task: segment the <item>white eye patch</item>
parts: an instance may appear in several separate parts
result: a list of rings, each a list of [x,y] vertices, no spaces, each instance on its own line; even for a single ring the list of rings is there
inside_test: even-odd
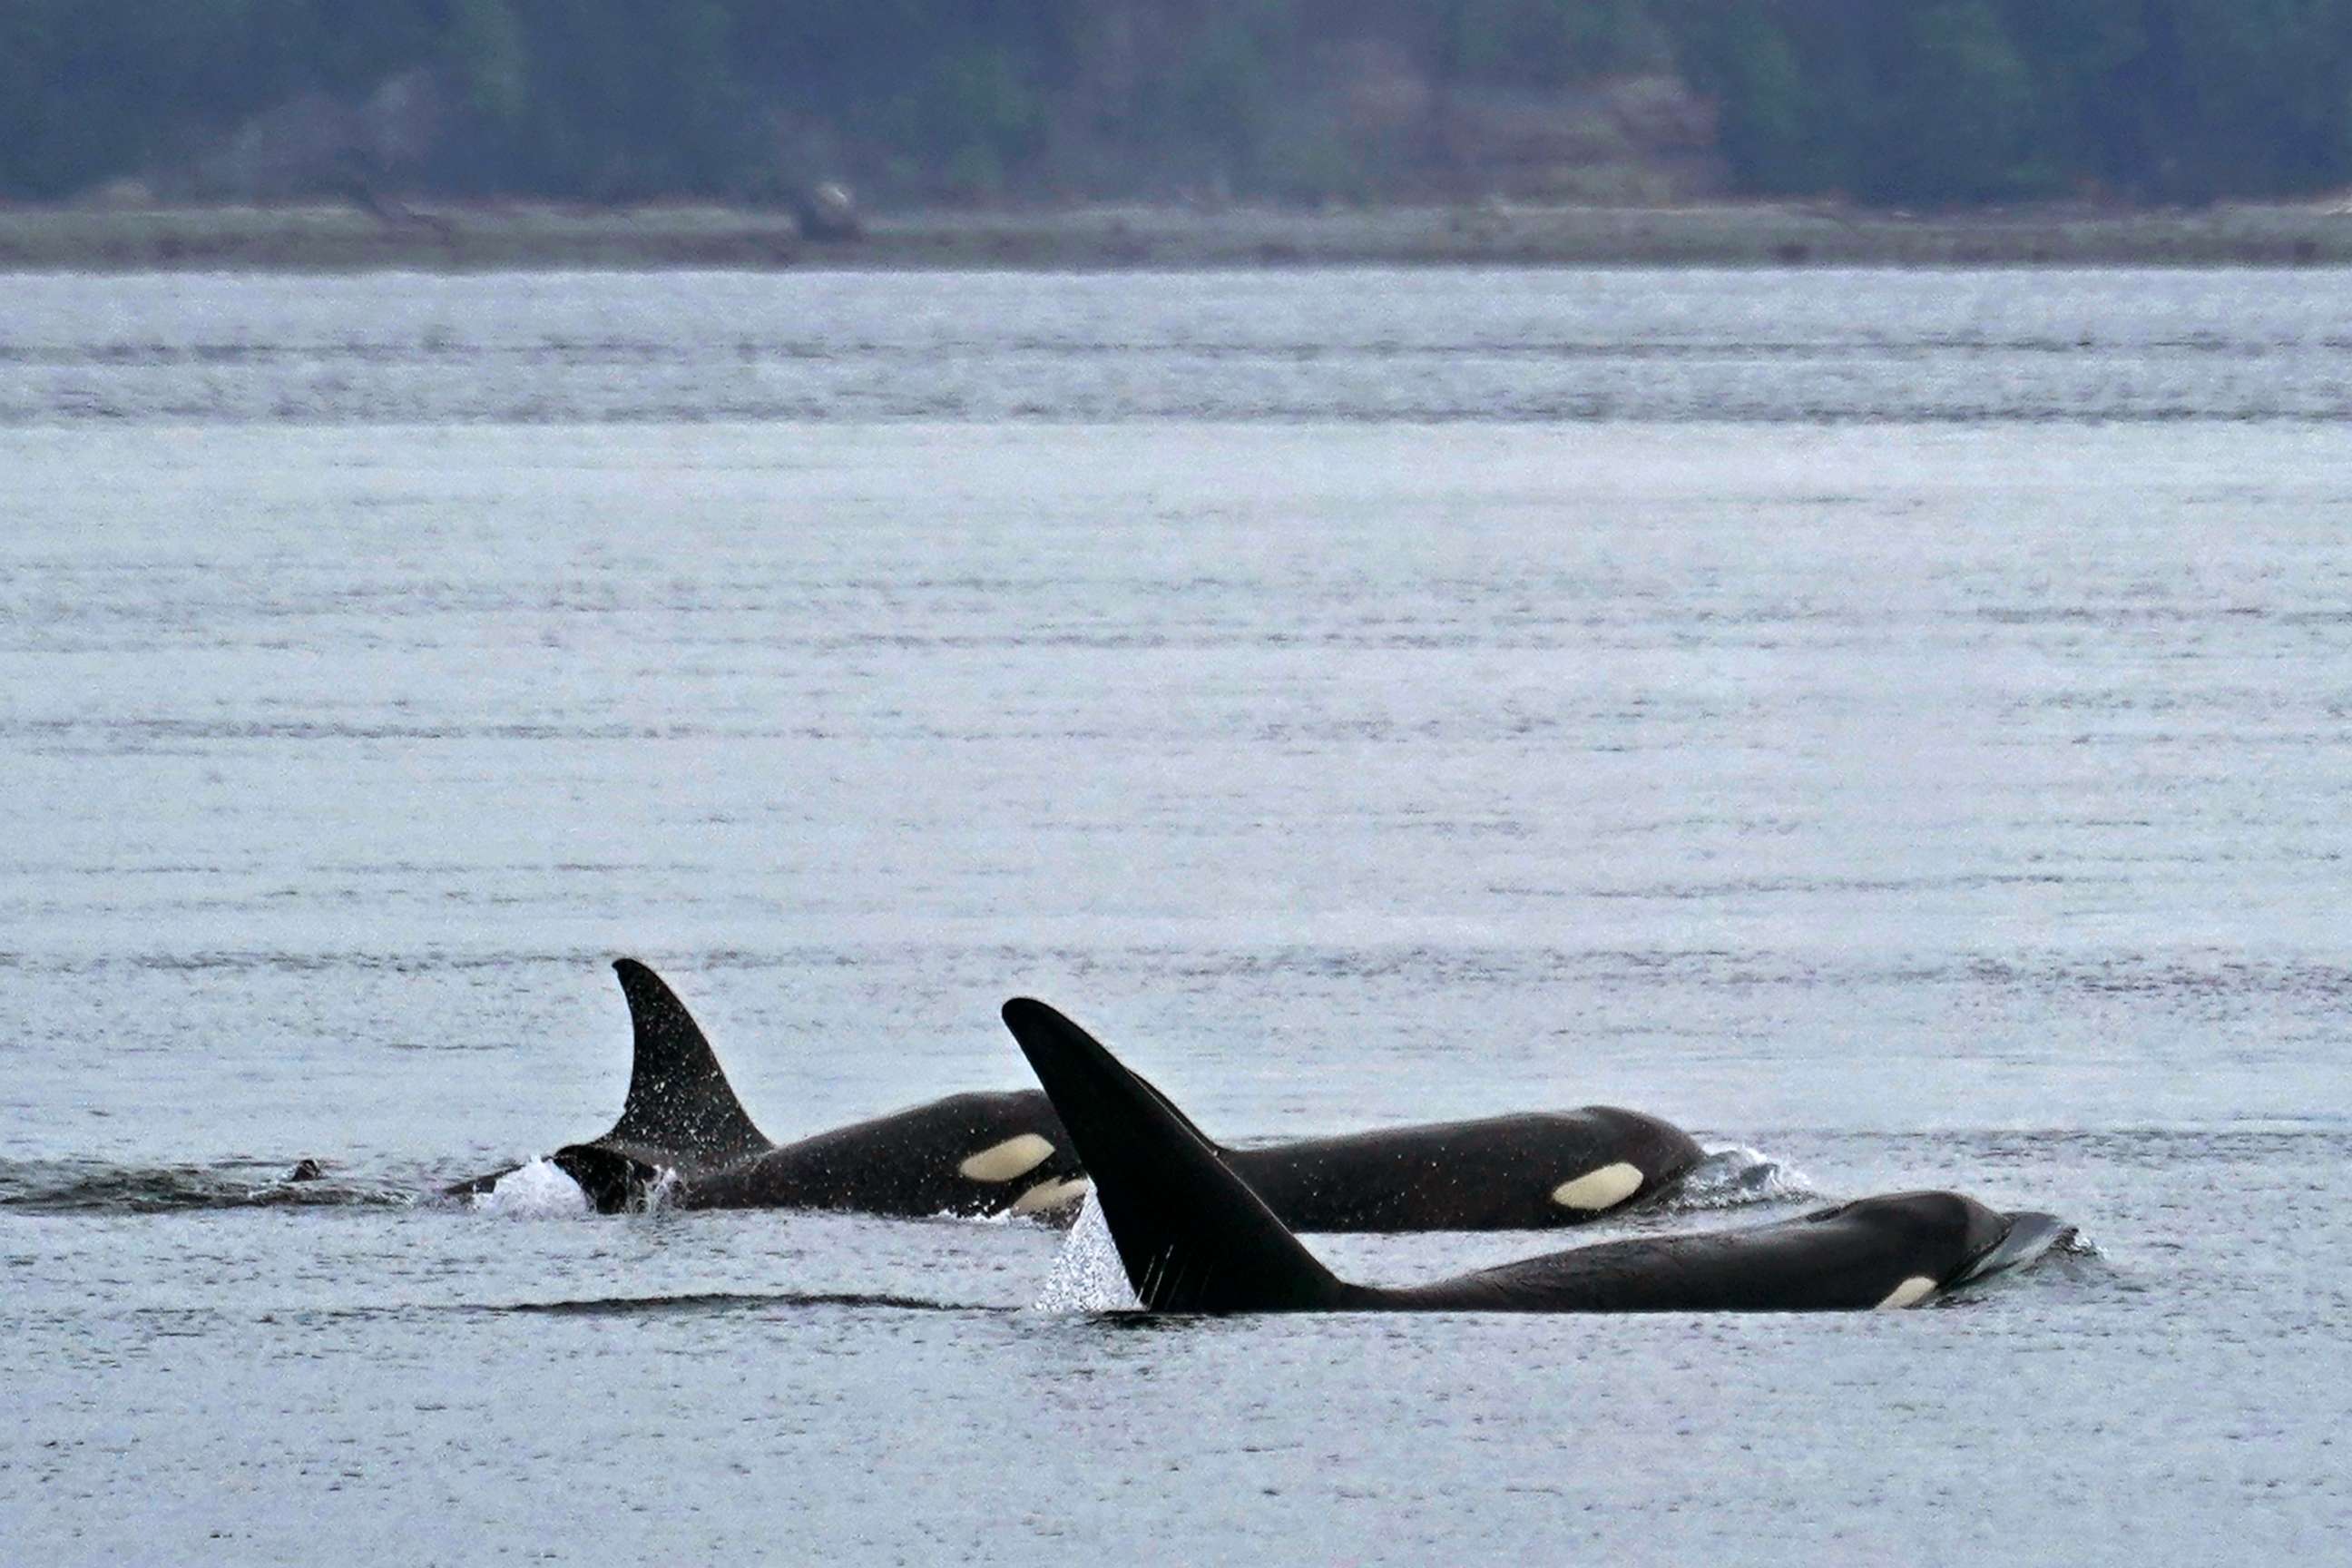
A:
[[[1559,1206],[1585,1212],[1600,1212],[1624,1201],[1640,1188],[1644,1178],[1640,1169],[1632,1163],[1621,1162],[1604,1166],[1557,1185],[1550,1194],[1551,1200]]]
[[[1055,1148],[1051,1142],[1035,1133],[1023,1133],[971,1154],[960,1163],[958,1169],[966,1179],[991,1184],[1013,1181],[1036,1168],[1052,1155]]]

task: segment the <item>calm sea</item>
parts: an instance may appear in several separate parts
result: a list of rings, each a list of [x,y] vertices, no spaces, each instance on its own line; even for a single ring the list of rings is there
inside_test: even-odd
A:
[[[27,1563],[358,1561],[1811,1563],[2327,1562],[2352,1538],[2352,274],[1343,271],[1159,277],[781,275],[8,279],[0,321],[0,1556]],[[1067,1309],[1100,1244],[1037,1227],[753,1214],[583,1218],[544,1192],[468,1211],[413,1201],[434,1184],[603,1130],[627,1077],[616,954],[655,963],[696,1008],[761,1126],[786,1138],[951,1090],[1025,1081],[995,1005],[1025,991],[1086,1020],[1215,1132],[1241,1139],[1602,1100],[1675,1118],[1753,1179],[1634,1228],[1759,1222],[1823,1199],[1927,1184],[2064,1214],[2095,1245],[1961,1305],[1864,1319],[1326,1319],[1157,1322]],[[1396,1281],[1562,1245],[1563,1236],[1318,1240],[1343,1271]],[[329,1180],[289,1191],[274,1177],[307,1154]]]

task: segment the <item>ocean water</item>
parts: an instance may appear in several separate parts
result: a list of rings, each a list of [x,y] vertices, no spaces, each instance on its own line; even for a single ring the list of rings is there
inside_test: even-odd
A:
[[[2351,1055],[2352,279],[2341,273],[1348,272],[1254,275],[9,279],[0,308],[0,1556],[25,1563],[779,1560],[2134,1563],[2336,1557],[2352,1537]],[[602,1130],[619,1109],[629,1037],[610,958],[661,968],[703,1020],[754,1117],[782,1139],[952,1090],[1024,1081],[997,1004],[1034,993],[1087,1022],[1213,1131],[1240,1139],[1600,1100],[1671,1116],[1758,1180],[1615,1229],[1761,1222],[1825,1199],[1928,1184],[2067,1215],[2094,1246],[1959,1303],[1870,1318],[1149,1320],[1102,1310],[1099,1239],[1038,1227],[779,1214],[590,1215],[541,1168],[478,1209],[415,1201],[436,1184]],[[1573,1243],[1562,1235],[1315,1239],[1343,1273],[1399,1281]]]

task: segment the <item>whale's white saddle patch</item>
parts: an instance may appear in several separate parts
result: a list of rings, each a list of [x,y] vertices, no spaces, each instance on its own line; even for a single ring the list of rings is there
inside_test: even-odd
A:
[[[1641,1170],[1633,1163],[1619,1161],[1559,1184],[1551,1191],[1551,1200],[1560,1206],[1586,1212],[1600,1212],[1622,1203],[1639,1189],[1644,1178]]]
[[[1010,1182],[1034,1170],[1054,1153],[1053,1142],[1036,1133],[1024,1133],[975,1152],[960,1163],[959,1172],[969,1180],[988,1183]]]
[[[1903,1309],[1915,1305],[1930,1294],[1936,1288],[1936,1280],[1925,1276],[1913,1276],[1903,1280],[1878,1306],[1881,1310]]]

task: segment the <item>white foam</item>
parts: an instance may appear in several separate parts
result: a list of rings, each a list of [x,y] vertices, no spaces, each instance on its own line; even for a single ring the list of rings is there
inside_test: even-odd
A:
[[[675,1168],[666,1166],[661,1168],[654,1179],[644,1186],[639,1202],[639,1212],[649,1215],[662,1212],[675,1196],[680,1184],[678,1173]]]
[[[1818,1196],[1818,1189],[1803,1173],[1748,1146],[1735,1145],[1710,1151],[1662,1201],[1667,1209],[1708,1210],[1769,1203],[1802,1201]]]
[[[594,1209],[585,1192],[572,1177],[549,1160],[537,1158],[501,1176],[489,1190],[473,1194],[472,1206],[478,1212],[518,1217],[574,1217],[594,1214]]]
[[[1139,1306],[1097,1198],[1090,1191],[1055,1259],[1034,1310],[1058,1312],[1097,1312],[1133,1309]]]

